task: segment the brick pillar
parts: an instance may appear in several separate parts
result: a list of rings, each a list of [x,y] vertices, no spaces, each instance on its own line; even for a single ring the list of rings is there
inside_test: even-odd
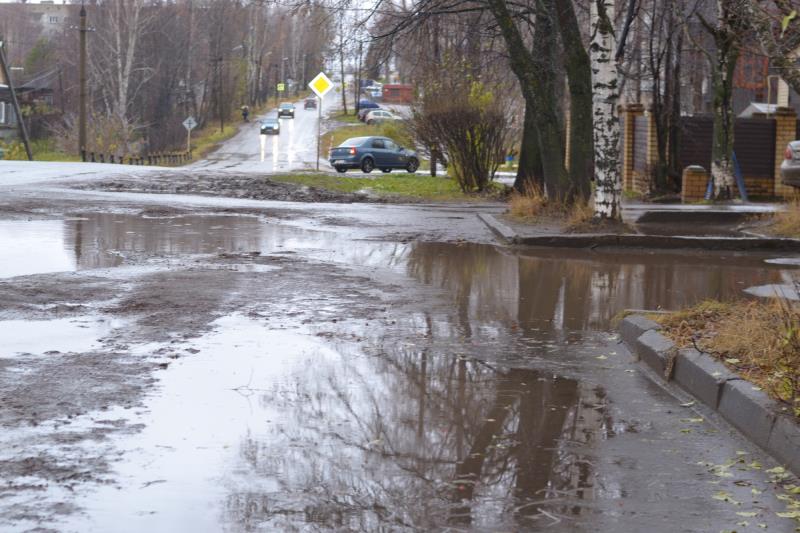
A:
[[[640,104],[627,104],[620,107],[620,114],[624,119],[623,143],[622,174],[623,190],[633,190],[634,186],[634,173],[633,166],[634,164],[635,120],[637,116],[642,116],[645,108]]]
[[[681,199],[682,203],[695,202],[704,200],[709,177],[704,167],[695,165],[684,168],[682,179]]]
[[[783,198],[790,198],[794,196],[796,190],[792,187],[781,184],[780,167],[784,159],[784,152],[787,146],[790,141],[796,140],[796,127],[797,115],[793,108],[780,107],[776,109],[775,118],[776,124],[775,133],[775,159],[774,182],[774,195]]]

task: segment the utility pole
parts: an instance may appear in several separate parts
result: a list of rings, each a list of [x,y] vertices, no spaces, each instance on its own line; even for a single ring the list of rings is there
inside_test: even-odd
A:
[[[87,20],[85,7],[82,2],[80,11],[79,34],[79,143],[79,154],[83,160],[87,145],[87,71],[86,67],[87,53]]]
[[[355,113],[357,116],[360,109],[360,98],[361,80],[362,58],[362,53],[363,43],[359,40],[358,58],[357,60],[354,92],[355,101],[354,99]]]
[[[217,68],[218,90],[218,111],[220,123],[220,132],[224,132],[223,91],[222,67],[223,63],[223,58],[219,57],[217,60]]]
[[[33,161],[33,156],[30,147],[27,129],[21,111],[14,86],[6,60],[5,53],[4,41],[0,39],[0,68],[8,86],[11,95],[12,101],[16,116],[21,137],[24,144],[27,156],[29,161]]]

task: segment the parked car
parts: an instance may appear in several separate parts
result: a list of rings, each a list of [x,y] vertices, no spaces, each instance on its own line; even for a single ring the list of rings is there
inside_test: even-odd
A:
[[[366,174],[377,168],[388,174],[394,169],[404,169],[412,174],[419,168],[419,160],[416,153],[398,145],[391,139],[384,137],[371,136],[350,138],[337,147],[331,150],[329,157],[331,165],[339,172],[343,173],[350,169],[360,169]]]
[[[306,98],[304,102],[304,108],[305,110],[312,109],[317,109],[317,99],[313,97],[309,97],[311,98]]]
[[[261,135],[274,134],[280,134],[280,123],[278,119],[274,118],[268,118],[263,120],[262,119],[260,131]]]
[[[784,159],[780,167],[782,182],[783,184],[795,187],[800,187],[800,140],[795,140],[788,144],[784,153]]]
[[[383,110],[380,109],[376,110],[372,110],[366,114],[365,119],[366,124],[377,124],[381,123],[385,121],[396,120],[402,120],[402,118],[390,112]]]
[[[287,116],[294,119],[295,113],[295,106],[291,103],[285,102],[281,103],[278,109],[278,118],[283,116]]]
[[[380,106],[376,103],[370,100],[363,99],[359,101],[359,109],[358,116],[359,120],[364,121],[367,113],[375,109],[380,109]]]

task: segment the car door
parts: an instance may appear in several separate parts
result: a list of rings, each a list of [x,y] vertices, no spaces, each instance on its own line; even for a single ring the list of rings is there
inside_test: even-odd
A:
[[[380,168],[385,166],[389,163],[387,160],[387,155],[385,147],[385,140],[378,138],[374,138],[370,143],[370,150],[374,159],[376,167]]]
[[[404,157],[399,152],[399,146],[389,139],[384,140],[385,149],[387,157],[387,165],[388,165],[394,168],[401,168],[405,166]]]

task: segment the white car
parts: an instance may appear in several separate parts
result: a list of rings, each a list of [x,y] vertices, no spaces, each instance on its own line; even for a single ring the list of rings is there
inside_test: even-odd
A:
[[[402,120],[402,117],[381,109],[377,109],[370,112],[366,115],[365,120],[366,124],[377,124],[389,120]]]

